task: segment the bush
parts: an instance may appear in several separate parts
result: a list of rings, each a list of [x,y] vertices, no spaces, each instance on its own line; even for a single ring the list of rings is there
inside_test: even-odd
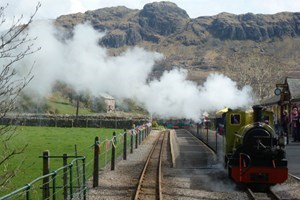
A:
[[[159,126],[156,120],[153,120],[152,123],[152,127],[158,127]]]

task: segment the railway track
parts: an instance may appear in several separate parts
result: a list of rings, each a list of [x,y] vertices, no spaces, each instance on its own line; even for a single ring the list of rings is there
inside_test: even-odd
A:
[[[249,188],[246,188],[246,193],[247,193],[249,198],[255,200],[287,200],[298,199],[300,198],[295,198],[291,196],[290,191],[284,190],[279,190],[277,189],[276,188],[274,192],[272,187],[262,192],[256,192]],[[295,182],[299,182],[300,180],[300,178],[294,175],[289,173],[290,178],[294,180]],[[292,191],[293,191],[293,189],[289,189]]]
[[[140,176],[138,184],[136,190],[134,199],[136,200],[141,199],[162,199],[162,192],[161,188],[162,178],[162,158],[164,146],[166,141],[167,133],[166,131],[163,131],[157,138],[154,145],[153,146],[146,161],[142,172]]]
[[[271,190],[269,189],[263,192],[255,192],[249,188],[247,188],[247,192],[249,195],[251,199],[256,200],[281,200],[282,198],[280,197]]]
[[[300,182],[300,177],[297,176],[290,173],[289,172],[289,176],[290,176],[294,179]]]

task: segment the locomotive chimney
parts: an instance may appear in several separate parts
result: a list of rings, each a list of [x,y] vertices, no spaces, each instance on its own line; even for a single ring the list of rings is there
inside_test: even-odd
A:
[[[259,105],[255,105],[252,107],[254,112],[253,113],[253,121],[256,122],[262,122],[262,112],[263,106]]]

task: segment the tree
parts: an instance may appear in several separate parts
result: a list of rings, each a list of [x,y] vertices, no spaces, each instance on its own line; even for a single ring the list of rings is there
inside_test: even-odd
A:
[[[240,86],[250,85],[253,89],[254,92],[259,99],[272,95],[276,84],[280,80],[285,76],[288,69],[286,65],[285,65],[273,56],[261,53],[254,52],[250,52],[244,53],[235,52],[233,55],[229,56],[224,65],[223,73],[231,78],[238,83],[239,87]]]
[[[18,96],[20,95],[22,90],[23,90],[33,78],[32,69],[27,74],[20,78],[17,74],[17,63],[21,61],[25,57],[39,50],[41,48],[33,48],[33,43],[36,38],[30,38],[26,32],[33,19],[41,5],[42,4],[38,3],[32,15],[24,22],[24,17],[14,18],[8,28],[5,29],[8,19],[5,14],[8,4],[0,8],[0,63],[1,67],[0,74],[0,120],[2,120],[8,113],[14,109],[14,105]],[[14,157],[15,155],[23,153],[27,145],[20,147],[12,147],[10,144],[13,139],[16,135],[16,127],[9,124],[0,127],[0,187],[4,187],[16,174],[19,167],[22,163],[22,160],[18,167],[12,168],[9,164],[10,159]]]

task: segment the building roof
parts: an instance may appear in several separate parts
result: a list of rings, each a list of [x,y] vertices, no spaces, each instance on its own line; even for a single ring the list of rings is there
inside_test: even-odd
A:
[[[287,77],[286,80],[286,82],[288,85],[289,90],[290,94],[290,100],[293,101],[299,101],[300,99],[300,77]]]
[[[261,100],[261,105],[266,106],[278,104],[280,101],[280,96],[275,95],[273,96],[267,97]]]
[[[281,95],[276,95],[262,99],[260,103],[265,106],[267,106],[279,104],[283,104],[283,102],[299,102],[300,100],[300,76],[296,77],[286,77],[283,83],[276,84],[276,87],[281,87],[282,91]]]

